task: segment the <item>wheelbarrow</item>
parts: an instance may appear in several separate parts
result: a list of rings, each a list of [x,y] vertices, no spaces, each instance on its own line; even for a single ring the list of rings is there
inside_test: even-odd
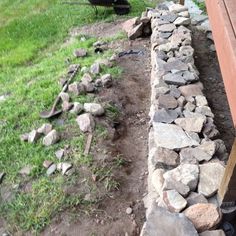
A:
[[[126,0],[88,0],[88,3],[76,2],[63,2],[66,4],[75,5],[73,4],[84,5],[92,5],[95,9],[97,15],[97,8],[95,7],[100,6],[109,7],[113,7],[114,10],[116,14],[121,15],[128,14],[130,11],[131,7],[128,1]]]

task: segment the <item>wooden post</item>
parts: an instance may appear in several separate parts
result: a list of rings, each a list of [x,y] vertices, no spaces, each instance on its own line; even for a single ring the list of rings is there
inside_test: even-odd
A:
[[[227,202],[235,202],[236,200],[236,138],[235,138],[227,165],[225,171],[223,179],[222,179],[220,187],[218,193],[220,203]]]
[[[179,2],[182,6],[183,5],[185,4],[185,0],[179,0]]]

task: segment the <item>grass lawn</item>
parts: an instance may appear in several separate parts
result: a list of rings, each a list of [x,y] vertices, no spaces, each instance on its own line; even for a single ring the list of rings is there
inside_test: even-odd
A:
[[[79,176],[75,175],[65,178],[59,175],[50,178],[45,175],[45,170],[42,165],[44,160],[55,160],[55,151],[68,144],[75,150],[73,160],[74,165],[91,165],[91,157],[85,157],[81,154],[84,148],[85,136],[79,132],[73,116],[68,115],[63,127],[56,122],[52,122],[55,128],[62,132],[68,127],[76,129],[75,134],[53,146],[45,148],[41,142],[34,144],[23,143],[19,140],[19,135],[38,127],[46,121],[39,118],[39,112],[50,107],[55,97],[60,90],[58,83],[60,76],[66,73],[68,66],[65,62],[65,58],[70,58],[72,63],[77,63],[87,67],[99,57],[92,52],[92,45],[97,39],[88,37],[86,41],[81,41],[79,36],[72,44],[61,47],[71,27],[99,21],[111,21],[118,18],[111,9],[99,8],[99,13],[97,17],[91,7],[62,5],[60,0],[0,0],[0,96],[8,94],[6,101],[0,101],[0,172],[5,172],[6,176],[0,190],[6,192],[6,188],[11,193],[6,202],[0,202],[0,214],[9,224],[10,230],[38,232],[50,223],[51,217],[66,207],[72,207],[79,204],[84,203],[80,194],[69,199],[62,190],[63,184],[72,185]],[[144,1],[138,0],[130,0],[132,7],[131,15],[139,15],[146,5]],[[74,59],[72,55],[73,49],[82,47],[88,49],[90,55],[84,59]],[[29,176],[24,178],[19,175],[19,170],[28,164],[34,168]],[[27,183],[32,183],[32,188],[30,192],[19,191],[20,187]],[[104,68],[104,72],[109,72],[113,74],[118,74],[120,70],[116,67],[111,69]],[[80,103],[89,100],[85,95],[76,98]],[[111,52],[107,52],[103,56],[108,57]],[[80,80],[80,73],[76,79]]]

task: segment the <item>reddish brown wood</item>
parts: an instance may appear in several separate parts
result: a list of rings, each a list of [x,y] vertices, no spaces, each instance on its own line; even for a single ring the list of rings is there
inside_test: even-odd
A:
[[[212,29],[213,36],[219,61],[224,83],[227,96],[229,104],[234,125],[236,128],[236,0],[206,0],[207,9]],[[236,139],[235,139],[227,166],[218,192],[221,202],[227,202],[236,201]]]

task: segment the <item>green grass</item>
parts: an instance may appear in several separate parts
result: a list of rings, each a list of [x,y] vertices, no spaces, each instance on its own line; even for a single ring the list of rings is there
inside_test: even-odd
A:
[[[20,141],[19,135],[38,127],[46,121],[39,118],[39,113],[52,105],[53,100],[60,90],[58,83],[59,78],[66,73],[68,66],[65,62],[65,58],[70,58],[71,63],[79,63],[83,66],[89,66],[99,57],[92,51],[92,44],[98,39],[90,38],[83,42],[78,37],[73,43],[62,47],[63,43],[72,27],[100,21],[112,21],[120,17],[113,14],[113,9],[100,8],[97,17],[91,7],[62,5],[60,0],[0,0],[0,95],[9,94],[7,100],[0,103],[0,170],[7,174],[2,186],[17,190],[12,201],[0,203],[0,213],[8,223],[11,231],[25,232],[24,231],[38,232],[48,225],[53,216],[67,207],[72,207],[84,203],[80,194],[68,197],[63,190],[63,186],[76,184],[80,175],[79,168],[76,174],[66,178],[62,177],[58,174],[52,177],[48,178],[42,165],[44,160],[52,160],[56,162],[54,151],[69,144],[73,150],[69,160],[77,167],[82,166],[92,167],[93,157],[81,155],[84,148],[85,136],[79,132],[74,115],[63,115],[65,122],[64,126],[60,126],[56,121],[52,121],[53,126],[58,130],[65,133],[67,138],[57,144],[47,148],[43,147],[41,140],[35,144],[24,143]],[[141,11],[145,9],[145,1],[135,0],[130,0],[132,7],[131,15],[140,15]],[[89,56],[83,59],[75,59],[72,55],[74,48],[88,48]],[[30,176],[26,177],[19,176],[19,170],[26,165],[32,166],[33,170]],[[118,184],[109,177],[105,179],[104,185],[107,190],[118,188]],[[103,73],[111,73],[116,76],[121,73],[120,68],[103,68]],[[115,107],[109,107],[108,112],[112,118],[116,117],[118,112]],[[26,193],[20,189],[27,183],[32,183],[32,190]],[[83,103],[92,99],[86,96],[81,96],[73,99]],[[112,41],[125,37],[119,31],[116,36],[105,40]],[[108,51],[102,56],[106,58],[112,53]],[[79,81],[81,73],[74,79]],[[102,175],[104,170],[97,171]]]
[[[205,2],[201,2],[201,3],[196,0],[193,0],[194,2],[199,8],[200,9],[205,13],[207,13],[206,5]]]

